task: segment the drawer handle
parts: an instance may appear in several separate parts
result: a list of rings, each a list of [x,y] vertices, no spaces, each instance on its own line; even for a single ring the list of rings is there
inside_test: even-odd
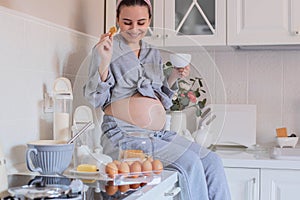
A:
[[[252,178],[249,182],[248,189],[248,199],[250,200],[254,199],[255,195],[255,190],[256,178]]]
[[[180,187],[175,187],[177,188],[174,188],[170,191],[165,193],[164,196],[173,197],[174,197],[181,191]]]
[[[300,35],[300,31],[295,31],[295,35],[299,35],[298,36]]]

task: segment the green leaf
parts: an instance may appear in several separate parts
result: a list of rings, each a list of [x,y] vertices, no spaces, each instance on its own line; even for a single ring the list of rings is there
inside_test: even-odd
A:
[[[203,86],[201,79],[199,77],[198,82],[200,87],[204,87]]]
[[[201,95],[199,91],[195,91],[194,93],[197,98],[201,96],[199,95]]]
[[[170,109],[173,111],[179,110],[180,108],[181,107],[177,104],[173,104]]]
[[[168,61],[164,64],[167,66],[172,66],[172,63],[169,61]]]
[[[191,84],[189,83],[183,79],[181,79],[177,82],[179,83],[183,83],[189,85]]]
[[[190,101],[189,102],[189,98],[185,97],[184,96],[181,100],[181,104],[184,106],[188,106]]]
[[[204,99],[203,100],[198,102],[199,108],[202,109],[204,108],[207,100],[206,98]]]
[[[202,112],[200,109],[197,109],[196,111],[196,115],[197,117],[201,116]]]

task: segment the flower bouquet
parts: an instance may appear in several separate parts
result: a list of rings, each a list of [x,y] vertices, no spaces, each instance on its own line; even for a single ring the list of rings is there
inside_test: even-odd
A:
[[[201,88],[203,88],[202,79],[198,77],[194,77],[196,78],[190,78],[189,81],[183,80],[185,79],[180,79],[178,82],[179,88],[177,92],[174,96],[172,100],[173,106],[169,109],[172,111],[181,111],[188,108],[194,107],[196,110],[196,115],[197,117],[201,116],[202,112],[202,109],[205,107],[207,99],[206,98],[200,99],[201,95],[201,93],[205,93],[207,92]]]
[[[189,80],[183,79],[178,80],[178,85],[179,87],[172,100],[173,106],[169,109],[172,111],[181,111],[188,108],[192,108],[192,107],[196,109],[196,115],[197,117],[201,116],[202,112],[202,109],[205,107],[207,100],[206,98],[201,98],[202,93],[203,94],[207,92],[203,89],[203,87],[202,78],[198,77],[193,77],[195,78],[189,78]],[[165,68],[168,72],[172,63],[168,62],[165,64]]]

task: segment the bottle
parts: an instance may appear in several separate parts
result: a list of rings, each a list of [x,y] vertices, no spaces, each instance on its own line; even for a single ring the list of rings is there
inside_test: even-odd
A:
[[[60,77],[55,80],[53,88],[53,99],[54,103],[53,122],[53,139],[56,140],[68,141],[71,137],[71,133],[72,113],[72,106],[73,96],[72,92],[71,83],[69,79],[62,77]]]
[[[82,164],[86,164],[91,162],[93,158],[92,159],[91,154],[94,152],[95,136],[94,132],[95,126],[94,122],[88,129],[87,129],[85,133],[81,135],[74,141],[75,145],[75,147],[73,157],[73,164],[76,169],[78,165]],[[92,122],[93,122],[93,118],[92,110],[87,106],[82,105],[76,108],[73,115],[73,125],[71,129],[73,134],[72,133],[73,136],[77,134],[79,130],[83,128],[87,123]]]

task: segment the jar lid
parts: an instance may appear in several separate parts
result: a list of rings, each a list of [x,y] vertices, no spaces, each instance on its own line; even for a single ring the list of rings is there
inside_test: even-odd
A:
[[[58,77],[54,82],[53,89],[53,93],[55,98],[68,99],[73,99],[72,89],[70,80],[64,77]]]

